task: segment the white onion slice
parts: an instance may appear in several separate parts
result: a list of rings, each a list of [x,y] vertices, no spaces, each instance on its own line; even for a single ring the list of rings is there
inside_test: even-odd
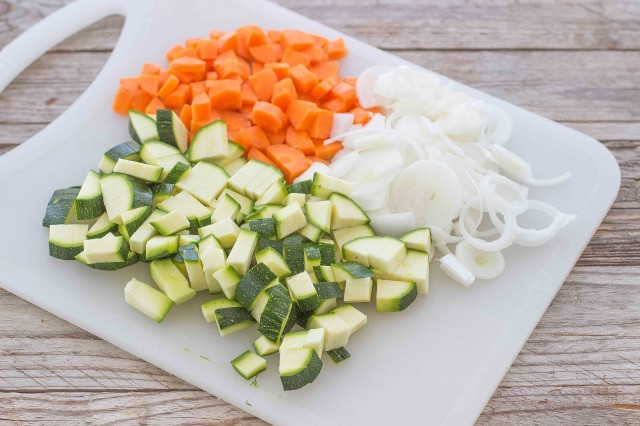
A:
[[[457,177],[446,164],[431,160],[417,161],[401,171],[392,186],[390,201],[390,207],[393,212],[399,212],[412,211],[416,216],[416,221],[419,226],[431,226],[443,228],[449,225],[458,216],[462,203],[460,183]]]
[[[352,151],[347,154],[332,162],[329,167],[332,172],[332,176],[339,178],[343,177],[347,173],[356,165],[360,157],[360,153],[357,151]]]
[[[489,158],[493,161],[509,176],[519,182],[534,186],[552,186],[563,182],[571,177],[571,173],[567,172],[559,176],[551,178],[539,179],[533,178],[532,173],[531,166],[520,157],[514,153],[499,145],[492,145],[487,148],[493,155]]]
[[[333,138],[346,132],[350,130],[354,123],[354,115],[347,113],[334,113],[333,115],[332,130],[331,128],[330,138]]]
[[[379,134],[372,134],[367,136],[363,136],[358,138],[353,141],[353,146],[355,150],[360,151],[366,151],[375,149],[386,148],[392,148],[393,144],[382,134],[378,133]]]
[[[505,260],[503,254],[499,251],[493,251],[489,252],[477,249],[466,241],[461,241],[456,246],[455,255],[462,264],[478,279],[492,279],[502,274],[505,268]]]
[[[317,162],[313,162],[309,168],[294,180],[294,182],[298,182],[306,180],[312,180],[315,172],[318,172],[324,174],[331,175],[331,171],[329,167],[323,163]]]
[[[390,190],[390,185],[380,187],[377,191],[360,192],[356,191],[352,192],[351,197],[361,208],[368,212],[379,211],[387,207],[389,202]],[[361,188],[363,185],[358,185],[354,188]]]
[[[503,213],[512,213],[516,214],[521,213],[527,209],[528,205],[527,199],[525,194],[523,188],[512,181],[500,175],[488,175],[480,181],[479,186],[482,196],[486,203],[488,208]]]
[[[374,92],[374,88],[377,80],[380,75],[392,70],[392,67],[382,66],[375,66],[368,68],[361,73],[357,79],[356,84],[356,92],[359,103],[364,108],[370,108],[379,105],[379,101]]]
[[[478,202],[477,198],[480,196],[476,196],[465,203],[460,212],[458,224],[458,228],[464,239],[474,247],[481,250],[488,251],[497,251],[505,249],[513,243],[517,235],[516,220],[515,214],[511,213],[505,213],[505,222],[503,228],[499,229],[501,233],[498,239],[488,241],[472,236],[468,230],[466,229],[467,217],[469,210],[473,204]]]
[[[383,235],[387,236],[398,237],[416,228],[415,217],[413,213],[409,212],[403,212],[401,213],[396,213],[381,215],[369,215],[370,219],[370,223],[369,224],[377,235]]]
[[[452,254],[450,253],[443,256],[440,260],[440,267],[448,276],[464,286],[468,287],[474,283],[475,279],[474,275]]]
[[[488,121],[484,136],[488,139],[487,143],[502,145],[510,139],[513,129],[513,122],[510,116],[502,109],[493,105],[485,105],[488,113]]]

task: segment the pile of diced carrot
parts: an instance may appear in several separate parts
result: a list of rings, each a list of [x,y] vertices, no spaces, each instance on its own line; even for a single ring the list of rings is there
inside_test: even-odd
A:
[[[158,109],[174,109],[191,133],[190,138],[201,127],[213,121],[222,119],[227,123],[229,138],[247,149],[247,159],[255,159],[273,164],[281,169],[289,182],[301,174],[315,161],[326,162],[343,147],[340,141],[324,145],[331,131],[334,113],[350,112],[354,115],[356,124],[366,124],[372,113],[361,108],[357,101],[354,77],[340,78],[338,60],[346,56],[348,52],[342,39],[330,41],[322,37],[295,30],[270,30],[265,33],[259,26],[247,25],[232,31],[211,31],[209,39],[195,38],[186,40],[185,45],[176,45],[167,52],[166,57],[170,64],[169,68],[163,70],[159,64],[145,63],[139,77],[122,79],[113,106],[114,111],[126,115],[130,109],[152,114]]]

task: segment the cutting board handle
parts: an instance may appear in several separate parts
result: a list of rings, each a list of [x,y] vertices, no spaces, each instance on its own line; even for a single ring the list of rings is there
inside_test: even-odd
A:
[[[111,15],[127,15],[135,1],[129,0],[78,0],[58,10],[27,30],[6,46],[0,53],[0,93],[26,68],[48,50],[85,27]]]

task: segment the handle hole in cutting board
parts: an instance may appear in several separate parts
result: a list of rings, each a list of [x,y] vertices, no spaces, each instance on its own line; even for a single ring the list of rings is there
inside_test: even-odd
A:
[[[82,94],[93,81],[108,60],[122,30],[125,20],[123,16],[110,16],[95,23],[74,34],[53,48],[27,68],[0,94],[0,156],[32,137],[60,115]],[[37,12],[21,10],[21,6],[15,6],[6,14],[0,14],[0,21],[8,22],[15,31],[8,31],[0,36],[0,49],[50,11]]]

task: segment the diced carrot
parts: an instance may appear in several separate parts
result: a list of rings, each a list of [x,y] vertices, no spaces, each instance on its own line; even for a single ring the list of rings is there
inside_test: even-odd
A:
[[[273,94],[270,102],[277,106],[283,111],[287,111],[288,108],[291,102],[297,99],[297,95],[295,87],[292,80],[290,78],[286,78],[276,83],[273,88]]]
[[[137,78],[124,78],[120,79],[120,88],[126,90],[133,92],[137,91],[140,87]]]
[[[342,38],[337,39],[329,42],[325,47],[330,60],[335,60],[343,58],[347,56],[348,52],[346,47]]]
[[[267,38],[263,30],[259,26],[253,25],[248,25],[238,28],[236,31],[239,37],[245,41],[248,47],[258,46],[263,45],[267,43]]]
[[[202,94],[207,94],[208,92],[205,86],[206,81],[200,81],[196,82],[190,83],[192,98],[194,98],[199,95]]]
[[[372,113],[361,108],[355,108],[350,111],[350,113],[354,115],[354,124],[361,124],[363,125],[367,123],[370,119],[372,115]]]
[[[143,74],[138,77],[138,82],[142,90],[146,92],[153,97],[157,96],[160,83],[160,79],[159,75],[151,75]]]
[[[212,110],[209,116],[203,120],[197,121],[199,120],[192,119],[192,120],[189,127],[191,131],[195,133],[196,132],[202,127],[208,124],[221,119],[221,115],[216,111]]]
[[[140,112],[144,112],[147,106],[152,100],[152,96],[146,92],[142,90],[138,90],[133,96],[130,102],[130,108]]]
[[[230,31],[221,36],[217,40],[217,49],[218,53],[229,51],[233,51],[236,49],[238,37],[236,31]]]
[[[298,130],[307,130],[313,123],[318,113],[318,108],[316,104],[311,102],[305,101],[298,100],[291,102],[287,111],[287,116],[293,127]]]
[[[252,113],[252,120],[254,124],[262,127],[266,131],[277,134],[284,125],[286,121],[286,117],[280,108],[275,105],[265,102],[260,101],[255,103]]]
[[[318,79],[315,74],[308,70],[304,65],[300,64],[293,67],[289,70],[289,75],[292,79],[298,93],[301,94],[305,94],[311,91],[318,83]]]
[[[165,69],[160,72],[160,87],[162,87],[166,82],[171,74],[171,73],[170,69]]]
[[[276,43],[280,43],[282,40],[282,32],[278,30],[276,30],[270,29],[272,30],[268,30],[267,35],[268,38],[271,42]]]
[[[272,165],[277,167],[265,154],[256,148],[252,146],[247,153],[247,160],[255,160],[260,161],[264,163]]]
[[[185,73],[178,71],[174,70],[171,70],[171,74],[177,77],[179,80],[181,84],[188,84],[195,80],[193,73]]]
[[[238,41],[235,50],[235,52],[239,58],[244,58],[242,59],[248,60],[250,59],[250,55],[248,43],[245,39],[240,37],[240,34],[238,37]]]
[[[342,101],[346,106],[347,110],[352,108],[356,98],[356,93],[354,88],[348,84],[344,82],[340,82],[330,91],[330,96],[338,99]]]
[[[219,39],[219,38],[225,34],[225,31],[219,30],[211,30],[210,32],[209,30],[209,35],[210,39],[215,40]]]
[[[220,80],[214,80],[208,81],[209,87],[209,96],[211,100],[211,106],[215,109],[238,109],[242,107],[242,82],[239,80],[224,79]]]
[[[290,183],[307,169],[310,163],[302,152],[285,144],[276,144],[274,145],[270,145],[267,149],[267,155],[283,173],[288,183]]]
[[[196,49],[198,56],[201,60],[215,59],[217,55],[217,44],[215,40],[207,39],[203,39],[198,42]]]
[[[321,145],[315,145],[315,155],[318,157],[329,160],[338,152],[343,148],[342,142],[334,142],[329,144],[320,146]]]
[[[348,110],[347,105],[341,100],[337,98],[332,98],[324,103],[322,106],[325,109],[327,109],[336,113],[340,113],[345,112]]]
[[[249,105],[250,107],[254,104],[259,100],[257,95],[250,84],[246,82],[242,84],[242,91],[241,95],[242,99],[242,104],[245,106]]]
[[[179,116],[184,125],[188,128],[189,128],[192,120],[192,109],[190,105],[189,104],[185,104],[182,108]]]
[[[306,131],[301,130],[297,130],[292,126],[287,129],[287,130],[285,143],[301,151],[306,155],[313,155],[315,152],[313,143],[309,135]]]
[[[125,115],[127,114],[130,108],[130,104],[136,92],[137,91],[131,91],[123,88],[119,88],[114,99],[112,109],[117,113]]]
[[[344,82],[349,85],[353,87],[355,89],[356,87],[357,79],[358,78],[353,76],[349,76],[344,78]]]
[[[254,61],[251,64],[251,74],[254,74],[263,70],[264,69],[264,65],[262,62]]]
[[[196,59],[198,58],[197,53],[195,47],[189,47],[181,50],[177,52],[176,53],[173,60],[178,59],[184,57],[188,57]]]
[[[189,38],[185,40],[185,44],[186,48],[196,48],[201,39],[197,37],[193,37],[195,38]]]
[[[236,137],[235,141],[246,149],[254,148],[264,152],[270,144],[268,139],[260,126],[253,126],[251,127],[245,128],[239,131]]]
[[[272,69],[264,69],[254,74],[249,77],[249,81],[251,85],[258,97],[262,101],[269,101],[273,95],[274,86],[278,81],[277,77],[275,73]]]
[[[330,166],[330,162],[326,160],[319,157],[313,156],[307,156],[307,159],[312,162],[319,162],[328,166],[329,164]]]
[[[246,117],[249,121],[251,120],[253,108],[253,104],[251,105],[243,105],[243,106],[238,112]]]
[[[223,52],[219,51],[219,52],[218,56],[214,59],[214,67],[217,66],[221,65],[225,60],[230,59],[237,59],[237,56],[234,50],[228,50]]]
[[[314,73],[319,80],[324,80],[330,77],[334,77],[339,78],[339,68],[340,64],[336,61],[325,61],[310,68],[311,72]]]
[[[163,98],[167,97],[169,95],[178,87],[180,83],[179,79],[175,76],[174,75],[170,75],[167,80],[162,86],[158,92],[158,97]]]
[[[206,72],[206,64],[203,60],[196,58],[186,56],[175,59],[171,62],[171,69],[177,71],[187,73]]]
[[[217,72],[213,71],[210,71],[206,73],[206,80],[217,80],[218,77]]]
[[[310,60],[310,64],[314,65],[319,63],[325,60],[325,51],[320,47],[314,45],[311,47],[302,51]]]
[[[169,95],[163,99],[165,105],[169,108],[180,108],[186,103],[190,101],[191,97],[191,90],[190,86],[185,84],[181,84]]]
[[[278,60],[277,55],[277,44],[273,43],[269,43],[261,45],[250,47],[250,53],[253,60],[258,61],[264,63],[276,62]]]
[[[172,61],[176,56],[175,57],[176,54],[184,49],[181,45],[175,44],[166,54],[166,58],[168,61]]]
[[[145,109],[145,113],[148,114],[155,114],[158,109],[164,109],[165,107],[164,103],[158,98],[156,97],[151,100],[151,101],[147,106]]]
[[[158,75],[160,75],[161,70],[161,66],[158,64],[146,62],[143,65],[141,74]]]
[[[333,123],[333,112],[323,109],[319,109],[317,114],[313,122],[308,130],[309,134],[312,138],[318,138],[323,140],[329,138],[331,131]]]
[[[265,68],[273,69],[277,76],[279,80],[281,80],[288,77],[289,70],[290,68],[289,64],[281,62],[278,62],[274,63],[265,63]]]
[[[286,48],[283,53],[281,61],[288,64],[292,67],[301,64],[305,66],[305,67],[310,65],[311,61],[310,57],[303,53],[295,50],[291,48]]]
[[[281,144],[285,142],[286,136],[286,129],[284,128],[277,133],[275,133],[265,132],[265,133],[271,145],[272,144]]]
[[[215,69],[220,79],[226,79],[232,77],[236,77],[247,78],[250,74],[250,68],[247,62],[239,58],[231,58],[225,60],[221,63],[215,64]]]
[[[205,92],[196,95],[195,93],[191,104],[193,120],[200,121],[206,120],[210,116],[211,110],[211,101]]]
[[[320,82],[311,92],[312,97],[316,100],[320,100],[326,96],[339,82],[339,79],[335,77],[330,77]]]
[[[301,31],[295,30],[283,30],[282,33],[283,42],[284,46],[289,47],[296,50],[302,50],[307,49],[311,47],[315,44],[315,39],[310,35]]]
[[[243,114],[236,111],[224,110],[219,111],[221,119],[225,121],[228,126],[239,130],[244,128],[251,127],[251,123],[249,119]]]
[[[324,37],[315,34],[311,34],[311,35],[314,39],[316,45],[320,47],[324,47],[327,43],[328,45],[329,40]]]

